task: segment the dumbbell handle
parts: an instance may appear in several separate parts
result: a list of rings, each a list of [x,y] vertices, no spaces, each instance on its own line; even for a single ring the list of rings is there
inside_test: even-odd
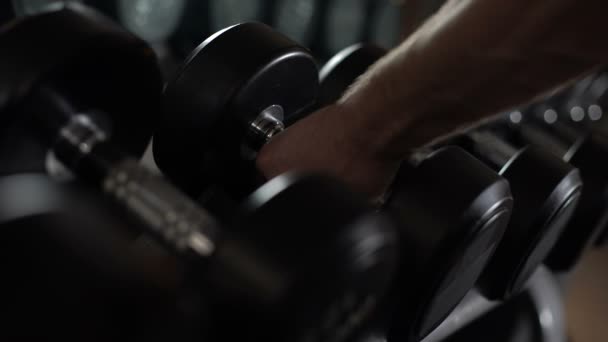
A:
[[[211,215],[167,182],[162,177],[143,167],[135,160],[125,156],[106,142],[107,136],[87,115],[80,114],[73,117],[60,131],[59,138],[53,150],[57,159],[82,178],[91,181],[114,200],[132,218],[163,244],[178,255],[199,260],[208,257],[214,253],[219,230],[219,226]]]
[[[473,146],[469,151],[488,164],[500,174],[505,165],[518,153],[519,149],[516,148],[508,142],[502,139],[494,133],[489,130],[482,130],[484,129],[468,132],[467,137],[473,142]]]
[[[171,248],[178,254],[196,258],[211,256],[215,249],[215,237],[218,231],[218,227],[214,219],[205,211],[175,189],[159,176],[142,167],[135,160],[126,159],[114,167],[103,181],[102,186],[104,192],[112,197],[114,201],[127,211],[130,216],[135,218],[165,245]]]
[[[284,118],[284,112],[282,107],[278,105],[272,105],[265,109],[249,124],[249,128],[247,134],[247,140],[246,145],[254,151],[257,152],[263,145],[267,143],[276,135],[284,131],[285,127],[283,122]]]

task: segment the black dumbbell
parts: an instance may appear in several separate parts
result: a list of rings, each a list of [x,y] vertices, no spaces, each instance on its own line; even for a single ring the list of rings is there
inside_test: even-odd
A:
[[[142,229],[182,261],[189,274],[188,283],[213,302],[215,326],[222,336],[251,337],[282,341],[307,337],[313,340],[341,340],[370,311],[390,280],[395,259],[396,239],[390,223],[341,186],[323,177],[283,176],[270,182],[255,192],[241,210],[235,210],[232,228],[223,228],[204,210],[159,177],[144,169],[130,156],[142,154],[160,110],[161,80],[154,55],[146,44],[90,10],[74,5],[59,11],[26,18],[14,22],[0,33],[0,104],[2,160],[11,164],[10,171],[46,171],[45,162],[48,154],[97,192],[106,195]],[[30,146],[35,146],[25,162],[15,154]]]
[[[500,125],[492,123],[484,128],[443,141],[440,145],[455,144],[463,147],[495,170],[509,181],[515,201],[511,220],[497,251],[480,279],[479,288],[485,295],[492,299],[504,299],[520,291],[529,277],[540,263],[546,258],[572,216],[581,194],[582,183],[578,171],[558,157],[536,147],[517,148],[495,132]],[[348,85],[354,81],[357,74],[349,74],[350,70],[360,72],[364,71],[374,62],[384,55],[385,51],[374,46],[358,45],[348,49],[327,64],[321,74],[321,88],[327,92],[328,103],[337,101]]]
[[[578,170],[551,153],[535,146],[529,146],[518,148],[500,136],[498,125],[494,124],[476,129],[449,140],[447,143],[458,144],[493,168],[509,182],[514,199],[514,205],[510,223],[498,249],[479,281],[478,287],[484,295],[490,299],[506,299],[521,291],[529,278],[537,268],[545,259],[557,242],[574,213],[581,195],[583,185]]]
[[[298,116],[314,105],[318,91],[318,80],[316,63],[307,50],[263,24],[247,23],[230,27],[209,37],[188,57],[179,74],[165,87],[165,102],[166,114],[161,122],[160,129],[155,133],[153,145],[155,160],[162,171],[185,191],[194,196],[199,196],[212,184],[222,184],[232,196],[240,198],[246,195],[260,183],[253,167],[256,151]]]
[[[582,136],[590,133],[605,136],[607,131],[605,117],[606,99],[608,92],[608,74],[604,71],[591,75],[579,81],[568,91],[561,96],[551,97],[548,101],[544,101],[544,104],[549,103],[551,107],[545,105],[545,109],[550,108],[555,108],[560,117],[560,121],[567,124],[572,129],[574,129]],[[605,244],[608,239],[608,229],[605,229],[596,241],[596,245],[601,246]]]
[[[0,299],[3,304],[0,312],[5,318],[0,336],[1,340],[49,340],[53,339],[98,341],[124,339],[155,341],[184,341],[205,336],[206,324],[206,306],[200,295],[183,289],[183,264],[158,245],[138,233],[124,216],[118,215],[111,201],[90,191],[89,187],[76,181],[58,182],[41,173],[26,173],[0,177],[0,260],[4,278]]]
[[[572,219],[545,262],[552,270],[561,272],[570,270],[577,262],[585,251],[605,228],[608,223],[608,199],[605,194],[608,187],[608,180],[606,176],[608,161],[608,140],[600,134],[583,130],[560,119],[557,110],[547,103],[541,105],[533,106],[524,111],[523,119],[517,114],[517,121],[512,118],[506,119],[511,127],[508,138],[518,146],[533,145],[542,147],[579,169],[584,185],[580,201]]]
[[[186,191],[197,197],[212,183],[223,184],[234,197],[246,193],[256,181],[247,177],[256,173],[251,162],[259,148],[287,126],[316,107],[318,82],[316,64],[306,50],[262,24],[249,23],[231,27],[210,37],[189,57],[179,76],[165,88],[167,115],[154,141],[155,157],[160,167]],[[400,289],[398,297],[393,296],[404,333],[417,338],[426,334],[444,318],[472,286],[496,246],[508,219],[510,196],[506,182],[462,150],[450,148],[429,156],[415,168],[404,168],[386,206],[400,213],[402,242],[408,247],[403,249],[401,275],[397,285]],[[446,176],[438,164],[452,164],[450,175]],[[470,182],[460,182],[461,177],[467,178]],[[453,192],[444,191],[446,186]]]
[[[419,339],[430,332],[451,310],[474,284],[496,248],[508,220],[508,215],[500,210],[511,206],[507,183],[490,169],[461,149],[453,147],[445,147],[431,153],[427,152],[418,153],[411,160],[416,160],[422,155],[422,160],[407,162],[402,166],[386,205],[407,224],[401,231],[406,257],[402,260],[401,276],[387,300],[384,317],[376,322],[372,330],[381,331],[389,329],[389,339]],[[320,106],[328,105],[337,101],[351,84],[376,61],[386,54],[386,50],[373,45],[358,44],[341,51],[325,65],[320,72],[321,94]],[[482,229],[483,224],[501,226],[498,230]],[[417,275],[416,281],[411,280],[412,273]],[[499,212],[490,209],[495,204]]]

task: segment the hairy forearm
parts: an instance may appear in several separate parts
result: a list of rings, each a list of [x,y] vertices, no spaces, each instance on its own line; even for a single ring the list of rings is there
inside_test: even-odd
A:
[[[427,143],[432,139],[510,107],[525,102],[542,93],[596,68],[608,61],[608,44],[605,44],[603,18],[608,8],[604,0],[576,1],[572,0],[455,0],[448,4],[400,46],[376,64],[352,87],[338,104],[347,115],[345,131],[351,129],[354,139],[361,139],[361,145],[383,158],[398,159],[406,155],[409,150]]]

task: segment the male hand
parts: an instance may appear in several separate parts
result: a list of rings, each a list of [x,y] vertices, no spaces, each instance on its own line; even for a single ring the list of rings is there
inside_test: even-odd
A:
[[[301,120],[274,138],[262,148],[257,159],[257,167],[267,179],[289,171],[318,172],[332,176],[344,182],[354,190],[366,195],[373,201],[381,197],[391,183],[400,164],[398,161],[381,160],[373,149],[373,136],[365,136],[364,132],[355,132],[349,125],[349,115],[342,106],[334,105],[320,110]]]

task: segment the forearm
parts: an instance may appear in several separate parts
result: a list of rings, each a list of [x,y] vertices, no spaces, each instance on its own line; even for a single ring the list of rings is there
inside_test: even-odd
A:
[[[348,117],[343,119],[354,138],[361,140],[361,145],[385,159],[400,159],[412,148],[428,143],[432,139],[510,107],[524,102],[564,82],[596,68],[608,60],[608,44],[604,44],[603,17],[608,7],[602,0],[577,1],[573,0],[453,0],[400,46],[375,65],[351,88],[338,105]]]

